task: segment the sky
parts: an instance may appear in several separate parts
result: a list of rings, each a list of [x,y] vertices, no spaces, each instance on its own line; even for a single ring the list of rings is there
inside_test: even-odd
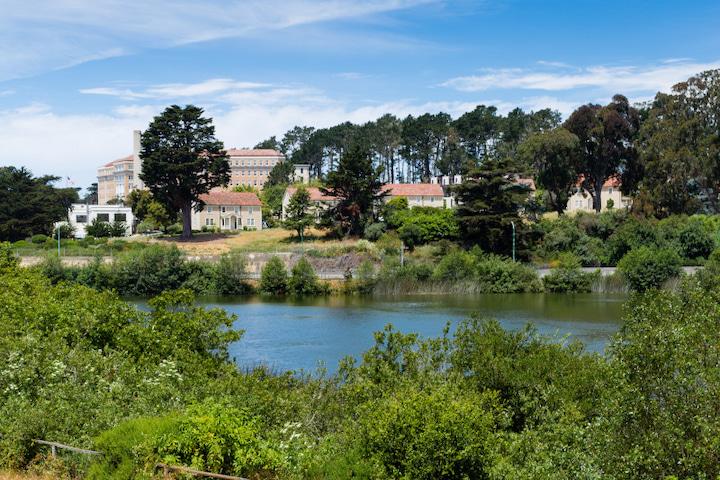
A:
[[[203,0],[0,0],[0,165],[26,166],[36,175],[53,174],[63,179],[57,184],[84,187],[95,181],[97,166],[132,153],[132,129],[142,129],[169,104],[194,104],[205,108],[226,147],[248,147],[300,124],[322,128],[346,121],[363,123],[389,112],[399,116],[444,111],[456,117],[480,104],[494,105],[504,113],[518,106],[528,111],[553,107],[565,116],[584,103],[607,103],[615,92],[643,102],[696,73],[720,66],[720,3],[716,0],[457,0]]]

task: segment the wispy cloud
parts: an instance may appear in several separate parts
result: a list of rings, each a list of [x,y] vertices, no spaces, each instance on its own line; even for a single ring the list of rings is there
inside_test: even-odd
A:
[[[121,55],[147,48],[161,48],[225,38],[251,36],[294,27],[332,21],[367,18],[387,12],[411,8],[440,0],[232,0],[209,0],[202,2],[187,0],[160,0],[156,1],[136,0],[97,0],[89,1],[67,0],[3,0],[0,18],[0,80],[18,77],[98,59]]]
[[[358,72],[340,72],[333,75],[334,77],[343,79],[348,80],[357,80],[367,78],[369,77],[369,75]]]
[[[706,63],[692,62],[685,59],[677,59],[673,61],[665,61],[655,65],[637,66],[606,66],[572,67],[554,62],[541,62],[542,69],[507,68],[501,69],[484,69],[481,74],[456,77],[443,82],[441,86],[448,87],[465,92],[474,92],[497,89],[518,89],[556,91],[561,91],[584,88],[595,88],[610,92],[652,92],[669,89],[672,85],[702,71],[720,67],[720,60]]]
[[[101,87],[83,88],[78,91],[83,94],[109,96],[127,99],[167,99],[193,97],[201,97],[233,91],[266,88],[272,85],[265,83],[239,81],[223,78],[217,78],[195,83],[179,83],[155,85],[144,89],[139,89],[111,87]]]

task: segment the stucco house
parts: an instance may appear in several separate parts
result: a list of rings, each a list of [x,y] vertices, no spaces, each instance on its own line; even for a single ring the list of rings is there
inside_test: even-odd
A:
[[[85,238],[86,234],[86,226],[91,224],[95,220],[108,223],[119,222],[124,222],[126,229],[126,235],[131,235],[135,219],[131,208],[119,205],[72,204],[68,212],[68,222],[74,229],[74,234],[76,238]]]
[[[619,178],[614,177],[607,180],[604,184],[601,191],[601,211],[607,211],[609,200],[612,200],[612,208],[616,209],[629,208],[632,204],[632,198],[623,195],[620,189],[621,183]],[[588,191],[581,187],[581,179],[577,184],[575,192],[569,199],[566,209],[566,213],[589,212],[593,212],[593,201]]]
[[[202,209],[193,212],[191,224],[193,230],[200,230],[204,227],[215,228],[222,230],[231,230],[262,229],[262,203],[255,193],[247,192],[237,192],[220,189],[213,189],[207,194],[200,195],[200,200],[205,203]]]
[[[338,203],[338,198],[333,196],[323,194],[318,187],[305,187],[309,194],[312,206],[312,210],[318,219],[323,211],[334,206]],[[287,187],[284,193],[282,201],[282,218],[286,220],[286,214],[290,201],[290,200],[297,190],[297,187]]]

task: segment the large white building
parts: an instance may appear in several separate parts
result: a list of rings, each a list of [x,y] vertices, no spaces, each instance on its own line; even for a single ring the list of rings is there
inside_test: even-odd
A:
[[[72,204],[68,213],[68,219],[69,223],[74,229],[76,238],[84,238],[87,234],[85,228],[96,220],[109,223],[118,222],[124,223],[126,230],[126,235],[131,235],[134,222],[134,217],[131,208],[120,205],[104,205]]]

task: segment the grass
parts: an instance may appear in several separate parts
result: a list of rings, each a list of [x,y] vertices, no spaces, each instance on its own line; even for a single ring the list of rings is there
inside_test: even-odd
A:
[[[53,480],[59,477],[52,476],[48,474],[38,474],[22,472],[4,471],[0,471],[0,480]]]
[[[231,251],[264,253],[283,252],[298,252],[312,250],[321,250],[344,248],[350,249],[357,243],[357,239],[338,240],[325,238],[322,231],[313,229],[308,232],[302,245],[294,233],[280,228],[273,228],[264,230],[244,231],[234,234],[195,234],[192,240],[182,241],[177,237],[154,239],[150,241],[173,243],[186,253],[190,255],[218,255]]]

